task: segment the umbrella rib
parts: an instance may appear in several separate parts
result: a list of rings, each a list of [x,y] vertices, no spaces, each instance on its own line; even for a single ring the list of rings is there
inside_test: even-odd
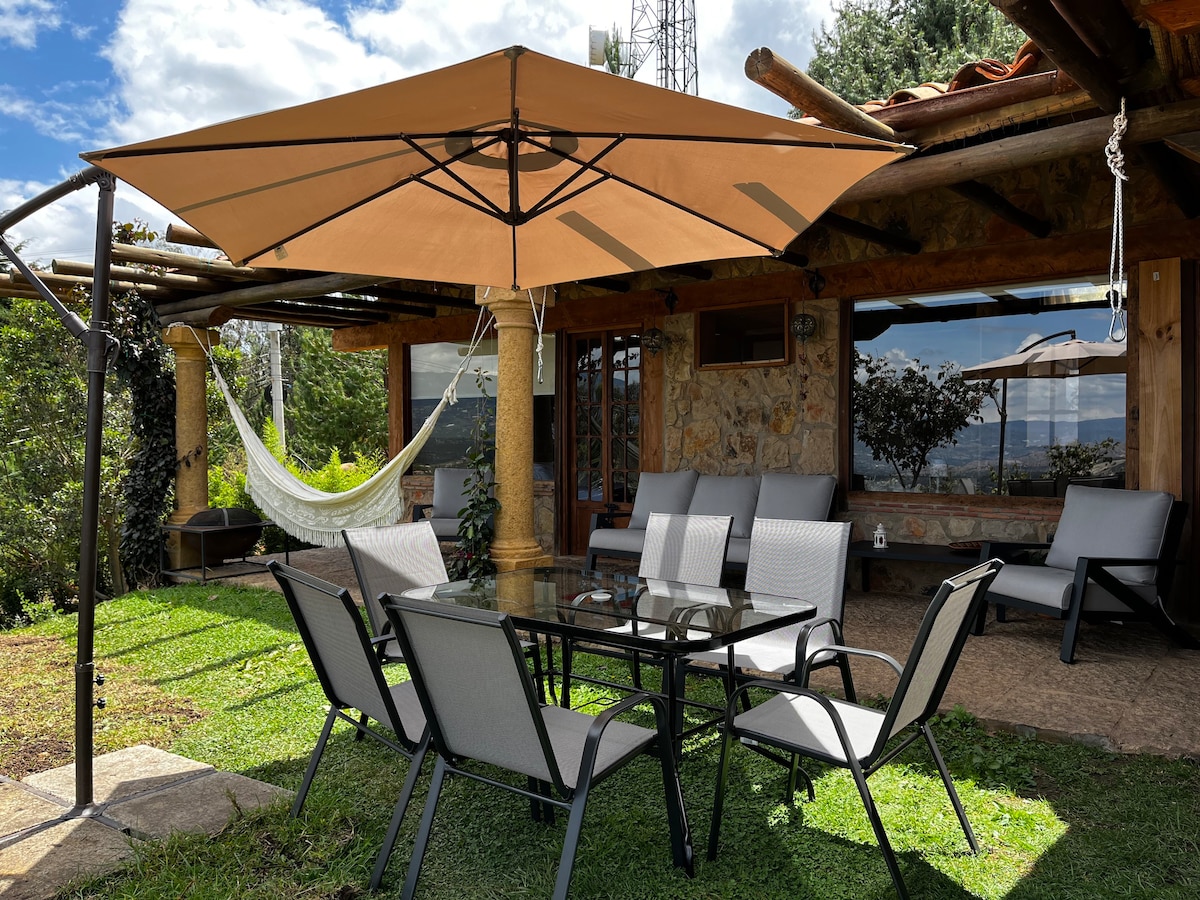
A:
[[[487,208],[482,208],[451,192],[423,180],[429,171],[423,172],[413,178],[426,186],[440,191],[450,197],[461,200],[466,204],[485,212],[490,208],[496,217],[503,217],[504,210],[481,193],[449,168],[450,165],[491,146],[500,143],[502,139],[498,136],[494,136],[489,140],[478,146],[471,145],[465,150],[448,158],[443,164],[421,147],[409,141],[410,145],[430,162],[433,171],[441,171],[478,199]]]
[[[631,141],[647,141],[705,143],[722,143],[793,148],[903,152],[907,149],[905,145],[878,141],[868,144],[858,144],[829,140],[821,141],[797,138],[745,137],[721,135],[695,135],[651,133],[566,131],[545,129],[538,131],[538,136],[549,138],[561,137],[621,139]]]
[[[586,163],[579,165],[575,172],[566,178],[550,191],[530,209],[524,218],[531,219],[561,204],[602,183],[610,177],[610,173],[596,169],[596,164],[623,142],[624,136],[618,136],[610,144],[599,151]],[[601,173],[600,180],[581,186],[577,189],[554,200],[566,187],[579,178],[588,170]],[[550,152],[572,162],[577,162],[569,155],[551,145],[544,145],[527,136],[523,140],[541,150]]]

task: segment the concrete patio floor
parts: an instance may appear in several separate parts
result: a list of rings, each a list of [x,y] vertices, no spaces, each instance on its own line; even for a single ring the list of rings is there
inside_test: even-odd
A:
[[[1054,740],[1079,740],[1114,751],[1200,758],[1200,651],[1179,650],[1146,624],[1083,626],[1076,664],[1068,666],[1057,659],[1063,624],[1043,617],[1014,613],[1006,623],[989,622],[985,635],[970,637],[943,700],[945,710],[960,704],[990,728]],[[19,783],[0,777],[0,895],[7,900],[45,900],[76,874],[107,871],[129,859],[138,840],[166,837],[173,830],[217,832],[240,809],[267,803],[291,792],[148,747],[134,747],[96,758],[96,801],[105,805],[102,818],[66,818],[73,794],[73,765],[34,775]],[[848,591],[844,619],[845,639],[852,645],[883,651],[904,662],[928,600],[905,593]],[[358,593],[353,569],[344,550],[319,548],[291,553],[291,564]],[[854,668],[859,696],[890,695],[894,682],[890,668],[871,662]],[[275,589],[274,578],[266,571],[236,577],[237,582]],[[840,691],[837,670],[825,669],[814,674],[814,685]],[[561,557],[559,564],[582,567],[581,557]]]

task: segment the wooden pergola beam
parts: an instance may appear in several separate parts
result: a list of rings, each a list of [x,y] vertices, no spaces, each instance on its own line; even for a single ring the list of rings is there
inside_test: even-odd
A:
[[[1081,154],[1101,152],[1112,131],[1111,119],[1099,117],[957,150],[899,161],[874,172],[846,191],[839,199],[839,204],[875,200],[933,189]],[[1125,139],[1127,146],[1158,141],[1173,135],[1200,129],[1200,100],[1190,100],[1168,105],[1143,108],[1131,112]]]
[[[331,292],[355,290],[378,282],[378,277],[344,274],[328,274],[281,283],[255,285],[164,304],[155,308],[161,316],[170,316],[214,306],[222,306],[234,308],[267,303],[276,300],[309,298],[323,296]]]
[[[776,94],[807,114],[815,116],[828,127],[864,136],[891,141],[902,141],[902,136],[889,126],[878,121],[829,90],[791,63],[773,53],[769,48],[763,47],[750,53],[744,67],[747,77]]]
[[[972,180],[948,186],[950,190],[990,211],[998,217],[1015,225],[1035,237],[1042,238],[1047,237],[1051,230],[1050,223],[1017,207],[1000,194],[981,182]]]
[[[128,262],[177,270],[181,272],[204,276],[263,282],[279,282],[287,277],[286,272],[231,265],[228,261],[204,258],[177,252],[144,247],[118,244],[112,246],[112,256],[115,261]]]
[[[1110,68],[1092,50],[1052,4],[1041,0],[989,0],[1001,13],[1030,37],[1049,60],[1073,79],[1093,98],[1103,111],[1113,115],[1120,107],[1121,89]]]
[[[1097,57],[1106,61],[1119,80],[1133,77],[1152,53],[1152,45],[1147,35],[1134,20],[1122,0],[1054,0],[1054,4],[1064,19],[1084,40]]]
[[[921,252],[922,246],[920,242],[912,238],[890,232],[884,230],[827,210],[816,223],[847,235],[903,253],[913,255]]]
[[[162,273],[132,267],[115,265],[110,268],[111,277],[138,284],[151,285],[187,291],[205,291],[212,292],[225,290],[229,286],[227,282],[188,274]],[[88,278],[94,278],[94,268],[92,264],[69,260],[56,260],[51,261],[51,269],[54,274],[81,276]]]

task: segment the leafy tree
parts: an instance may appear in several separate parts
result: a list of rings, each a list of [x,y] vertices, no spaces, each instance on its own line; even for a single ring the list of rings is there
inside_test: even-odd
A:
[[[1046,448],[1049,465],[1047,475],[1051,478],[1061,478],[1092,475],[1100,464],[1112,461],[1119,453],[1121,445],[1115,438],[1109,437],[1097,442],[1085,442],[1073,441],[1051,445]]]
[[[1026,37],[986,0],[841,0],[831,28],[824,27],[814,37],[815,52],[806,72],[832,92],[854,104],[889,97],[894,91],[932,81],[948,81],[963,64],[987,58],[1011,61]]]
[[[982,421],[979,411],[990,389],[983,382],[966,382],[953,363],[946,362],[930,377],[930,367],[917,359],[900,371],[886,358],[863,354],[855,350],[856,376],[852,391],[853,416],[856,436],[872,453],[873,459],[890,463],[904,489],[915,487],[932,450],[957,443],[957,434],[972,421]]]
[[[284,374],[290,385],[285,405],[286,447],[290,456],[311,467],[318,467],[336,451],[344,460],[356,457],[378,461],[386,458],[388,446],[387,423],[388,398],[386,353],[379,351],[344,353],[333,350],[329,332],[324,329],[300,327],[285,329]],[[269,417],[269,404],[264,403],[261,413],[264,419]],[[263,365],[257,369],[265,374],[267,368]]]

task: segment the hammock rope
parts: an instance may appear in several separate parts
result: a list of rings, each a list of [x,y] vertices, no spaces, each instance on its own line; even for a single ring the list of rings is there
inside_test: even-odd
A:
[[[469,366],[491,322],[481,309],[465,358],[451,378],[440,400],[408,443],[390,461],[368,480],[344,492],[324,492],[305,484],[272,455],[248,421],[232,395],[211,354],[207,354],[215,382],[222,393],[245,449],[247,458],[246,491],[263,512],[291,536],[308,543],[328,547],[342,546],[341,531],[345,528],[383,525],[398,522],[402,509],[401,478],[429,438],[440,415],[446,406],[457,402],[457,383]]]
[[[1128,127],[1128,121],[1125,110],[1125,100],[1122,96],[1120,110],[1113,120],[1113,132],[1104,149],[1109,168],[1114,177],[1114,208],[1110,257],[1109,288],[1107,293],[1112,315],[1108,337],[1117,343],[1127,338],[1127,315],[1124,302],[1125,275],[1124,270],[1124,215],[1123,186],[1128,177],[1124,170],[1124,156],[1120,143]]]

